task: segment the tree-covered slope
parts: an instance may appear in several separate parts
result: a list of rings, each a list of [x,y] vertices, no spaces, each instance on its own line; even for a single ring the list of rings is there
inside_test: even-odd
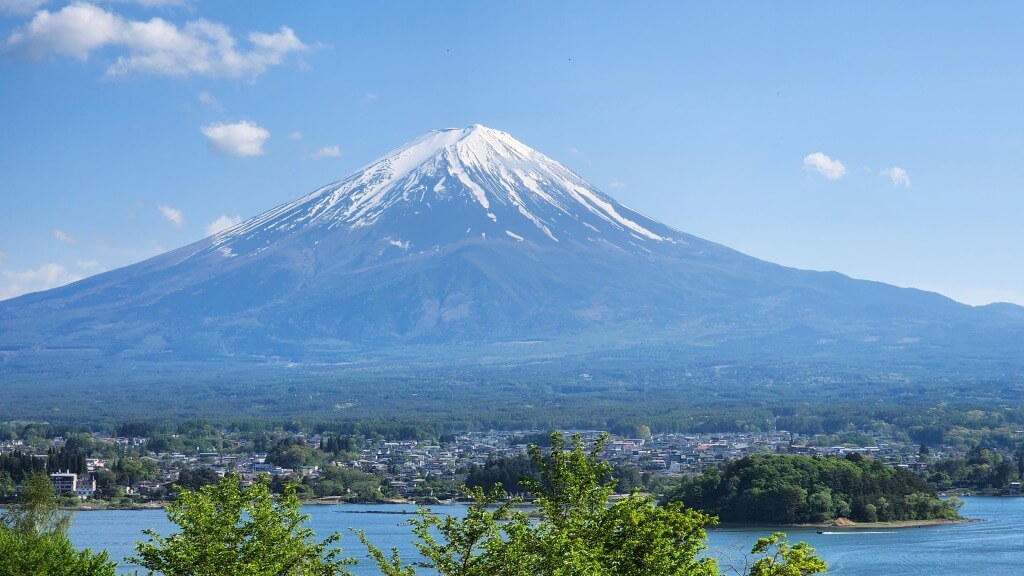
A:
[[[750,456],[728,462],[720,469],[712,469],[682,483],[667,499],[717,516],[724,522],[777,523],[785,524],[830,522],[840,518],[864,522],[946,519],[958,519],[956,501],[940,501],[935,491],[924,479],[908,469],[887,467],[880,462],[853,453],[845,458],[763,454]]]

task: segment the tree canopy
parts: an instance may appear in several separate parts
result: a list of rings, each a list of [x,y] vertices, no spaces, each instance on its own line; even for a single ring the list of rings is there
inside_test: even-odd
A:
[[[580,437],[574,435],[568,448],[561,434],[553,434],[548,452],[533,444],[529,454],[538,475],[518,481],[534,496],[538,518],[535,523],[514,508],[499,485],[486,494],[480,486],[466,490],[474,501],[465,518],[441,517],[423,508],[413,522],[418,548],[425,560],[405,564],[395,549],[388,555],[374,546],[363,533],[359,536],[385,576],[415,576],[417,568],[428,568],[443,576],[718,576],[717,561],[700,555],[706,544],[706,530],[716,519],[697,511],[684,509],[678,502],[659,507],[652,498],[635,493],[609,505],[615,483],[609,465],[599,459],[606,436],[588,451]],[[779,533],[757,543],[752,550],[756,557],[747,574],[759,576],[804,576],[823,573],[827,566],[805,543],[790,546]]]
[[[75,549],[67,535],[71,520],[71,514],[59,510],[57,495],[48,476],[37,472],[27,478],[18,503],[6,509],[0,519],[0,576],[111,576],[115,575],[115,564],[109,560],[106,552],[94,553],[87,549],[80,551]]]
[[[958,502],[939,500],[934,489],[921,477],[906,469],[888,467],[880,462],[852,454],[844,458],[761,454],[737,459],[683,482],[667,499],[718,516],[722,521],[789,524],[829,522],[841,517],[863,522],[958,518]]]
[[[309,518],[299,512],[300,503],[293,486],[288,488],[276,502],[266,482],[259,482],[244,488],[238,475],[227,475],[218,483],[204,486],[197,491],[183,490],[178,498],[165,509],[168,517],[181,531],[169,536],[163,536],[152,530],[145,531],[149,541],[136,543],[137,557],[129,560],[147,569],[169,576],[237,576],[329,576],[348,573],[345,568],[352,560],[340,557],[341,550],[334,546],[339,537],[336,533],[317,543],[313,531],[302,524]]]

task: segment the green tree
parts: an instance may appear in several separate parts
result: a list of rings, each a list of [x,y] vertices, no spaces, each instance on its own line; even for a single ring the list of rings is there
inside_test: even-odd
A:
[[[957,511],[937,497],[935,488],[910,470],[889,468],[882,463],[854,453],[844,458],[825,457],[817,458],[795,455],[757,454],[733,460],[693,478],[685,480],[667,497],[667,501],[681,501],[687,506],[715,515],[727,522],[793,523],[826,522],[842,517],[864,522],[928,519],[956,519]]]
[[[562,434],[551,434],[551,448],[546,454],[536,445],[530,447],[530,454],[539,473],[539,479],[525,479],[525,486],[534,496],[544,521],[528,533],[537,565],[533,572],[552,576],[589,575],[660,575],[714,575],[718,568],[711,558],[697,558],[706,541],[705,527],[715,522],[713,518],[677,505],[658,508],[651,498],[634,494],[610,506],[608,502],[616,484],[611,467],[599,458],[608,437],[603,434],[588,452],[579,435],[572,436],[571,449],[567,449]]]
[[[218,483],[221,477],[213,469],[206,467],[201,467],[193,469],[184,469],[180,471],[178,479],[175,483],[178,487],[188,490],[195,491],[200,489],[204,486]]]
[[[335,466],[328,466],[321,469],[319,478],[313,486],[313,492],[317,497],[353,495],[362,501],[371,500],[380,497],[380,478],[375,475],[355,469]]]
[[[314,449],[301,440],[297,439],[286,439],[280,441],[269,450],[265,460],[283,468],[291,469],[295,470],[303,466],[319,464],[318,456],[314,453]]]
[[[27,478],[17,504],[4,512],[4,525],[22,534],[67,533],[72,520],[71,514],[60,510],[59,505],[59,498],[49,477],[43,473],[36,473]]]
[[[749,576],[807,576],[824,573],[827,569],[827,564],[817,556],[812,548],[804,542],[792,545],[785,541],[785,533],[777,532],[768,537],[759,539],[755,544],[751,552],[756,558],[746,572]]]
[[[418,539],[415,545],[425,560],[408,565],[403,564],[396,550],[388,557],[373,545],[361,531],[357,533],[384,576],[414,576],[416,567],[434,570],[442,576],[530,576],[530,551],[524,548],[525,535],[529,529],[529,522],[525,515],[512,508],[516,500],[508,500],[499,485],[486,494],[481,487],[465,488],[465,492],[473,501],[464,518],[450,516],[440,517],[426,509],[420,509],[417,519],[409,520]]]
[[[588,451],[579,436],[573,436],[568,449],[561,434],[552,434],[549,452],[531,444],[530,451],[537,477],[519,480],[534,495],[539,518],[533,523],[512,508],[500,486],[485,494],[481,487],[466,489],[474,501],[465,518],[441,517],[422,509],[414,525],[418,548],[425,561],[404,565],[395,549],[388,556],[359,534],[384,576],[414,576],[418,567],[429,568],[444,576],[718,576],[718,566],[713,559],[699,556],[706,544],[706,528],[716,520],[677,503],[659,507],[650,497],[633,494],[609,506],[609,499],[616,483],[608,464],[598,459],[607,437],[603,437]],[[765,556],[752,565],[750,574],[760,576],[816,575],[824,570],[824,563],[803,543],[791,546],[777,535],[758,543],[752,552]]]
[[[266,482],[262,481],[243,489],[239,476],[228,475],[218,483],[205,486],[197,491],[184,491],[166,509],[167,517],[180,528],[179,532],[165,537],[152,530],[145,531],[149,542],[136,542],[137,556],[130,561],[152,571],[169,576],[235,576],[327,576],[350,573],[344,568],[355,561],[340,557],[341,551],[334,545],[340,537],[337,533],[318,543],[312,530],[302,525],[309,517],[299,513],[300,503],[293,487],[289,487],[278,501],[274,500]]]
[[[114,576],[115,564],[109,561],[106,551],[96,554],[87,549],[80,551],[74,548],[67,535],[72,516],[58,509],[58,497],[48,476],[44,474],[34,474],[27,479],[18,503],[5,510],[0,520],[0,576],[18,576],[30,574],[34,576]]]
[[[116,474],[109,470],[102,469],[95,472],[96,488],[96,495],[98,498],[111,499],[123,496],[123,492],[116,484]]]

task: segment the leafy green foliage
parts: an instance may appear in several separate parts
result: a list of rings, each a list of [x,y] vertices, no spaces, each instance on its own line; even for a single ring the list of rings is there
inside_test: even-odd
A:
[[[303,466],[318,464],[320,461],[313,448],[300,439],[284,439],[275,444],[268,452],[266,460],[274,464],[283,468],[296,470]]]
[[[480,487],[486,492],[492,490],[494,486],[499,485],[503,490],[515,494],[525,493],[527,489],[520,484],[520,478],[534,477],[538,474],[532,459],[524,456],[516,457],[499,457],[491,458],[482,466],[473,465],[470,469],[464,485],[471,488]]]
[[[313,486],[313,494],[319,497],[332,496],[340,496],[351,497],[362,502],[375,500],[380,498],[380,478],[373,474],[354,469],[336,466],[326,466],[320,470],[320,476]]]
[[[192,469],[182,469],[175,484],[181,488],[192,491],[196,491],[205,486],[218,483],[221,478],[213,469],[206,467],[199,467]]]
[[[205,576],[326,576],[349,573],[344,567],[353,561],[340,557],[341,551],[333,546],[341,536],[334,534],[318,544],[311,529],[302,525],[309,517],[299,514],[300,503],[293,489],[288,489],[278,501],[274,500],[267,484],[263,481],[243,489],[239,476],[228,475],[217,484],[205,486],[197,491],[184,491],[166,509],[167,517],[180,528],[179,532],[165,537],[152,530],[145,531],[149,542],[136,542],[137,557],[129,560],[147,569],[169,576],[189,576],[201,574]]]
[[[824,573],[827,569],[826,563],[816,556],[813,548],[803,542],[791,545],[784,540],[786,534],[777,532],[769,536],[758,540],[750,552],[757,557],[747,571],[748,576],[807,576]]]
[[[117,483],[131,486],[140,481],[153,480],[159,479],[161,475],[160,471],[155,461],[147,458],[121,458],[113,462],[110,470],[115,473]]]
[[[728,522],[798,523],[825,522],[842,517],[864,522],[958,518],[955,503],[939,500],[934,489],[920,477],[908,470],[888,468],[881,463],[855,454],[842,458],[760,454],[730,461],[720,469],[710,470],[695,478],[685,481],[667,498],[718,516]]]
[[[71,522],[71,515],[58,509],[58,499],[50,479],[44,474],[34,474],[27,479],[18,503],[4,511],[0,521],[0,576],[19,576],[30,574],[37,576],[114,576],[114,563],[110,562],[106,552],[95,554],[89,550],[77,551],[66,535]]]
[[[1020,478],[1022,471],[1020,465],[1024,460],[1020,459],[1016,462],[991,450],[975,446],[963,457],[946,458],[929,466],[929,480],[939,489],[963,488],[975,490],[986,490],[991,489],[1000,490],[1008,487],[1010,482]]]
[[[679,503],[660,507],[649,497],[634,494],[609,505],[615,482],[609,465],[598,458],[607,437],[603,437],[588,451],[579,436],[573,436],[570,449],[561,434],[552,434],[549,452],[532,445],[529,453],[537,477],[520,479],[520,484],[535,496],[539,519],[534,523],[515,508],[499,485],[486,494],[480,486],[465,489],[474,501],[464,518],[440,517],[424,509],[413,523],[418,548],[425,560],[405,565],[395,549],[388,556],[359,534],[384,576],[414,576],[417,568],[429,568],[444,576],[718,576],[717,562],[700,554],[706,545],[706,528],[716,520],[697,511],[683,509]],[[791,546],[777,535],[753,548],[755,553],[765,553],[773,545],[775,554],[753,564],[757,576],[782,576],[820,574],[826,566],[804,543]]]
[[[531,445],[530,455],[539,471],[539,479],[524,479],[527,489],[534,495],[543,519],[531,532],[537,567],[536,573],[568,576],[577,574],[640,575],[701,575],[718,573],[714,560],[697,557],[706,540],[705,527],[714,521],[709,516],[677,506],[657,507],[651,498],[634,494],[608,507],[608,501],[616,484],[610,466],[598,458],[608,437],[603,435],[588,452],[579,436],[573,436],[571,449],[567,449],[560,433],[551,436],[551,449],[546,453]]]
[[[29,453],[17,450],[6,454],[0,453],[0,473],[6,473],[12,482],[17,483],[24,482],[31,474],[45,472],[45,461],[35,458]]]

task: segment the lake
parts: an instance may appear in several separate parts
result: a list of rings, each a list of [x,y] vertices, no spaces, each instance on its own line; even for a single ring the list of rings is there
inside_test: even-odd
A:
[[[1024,498],[967,497],[961,512],[965,516],[982,520],[973,523],[889,530],[853,531],[818,534],[814,529],[787,529],[791,541],[806,540],[829,563],[829,575],[856,576],[957,576],[970,573],[991,576],[1019,576],[1024,573]],[[334,531],[344,532],[342,544],[347,555],[360,559],[361,564],[352,568],[353,573],[361,575],[379,574],[365,557],[365,551],[348,528],[363,529],[373,543],[386,550],[396,545],[407,559],[413,556],[412,537],[403,515],[374,513],[412,511],[416,508],[408,505],[338,505],[304,507],[304,512],[311,515],[311,525],[321,538]],[[136,511],[89,511],[76,514],[70,535],[76,547],[108,550],[112,558],[119,560],[134,553],[133,542],[143,539],[142,530],[148,528],[169,532],[172,528],[161,509]],[[748,550],[757,538],[771,531],[763,528],[724,528],[710,531],[708,554],[719,558],[723,573],[732,574],[727,564],[742,565],[743,552]],[[463,507],[438,507],[439,512],[461,515]],[[131,574],[136,569],[131,566],[119,566],[122,573]]]

